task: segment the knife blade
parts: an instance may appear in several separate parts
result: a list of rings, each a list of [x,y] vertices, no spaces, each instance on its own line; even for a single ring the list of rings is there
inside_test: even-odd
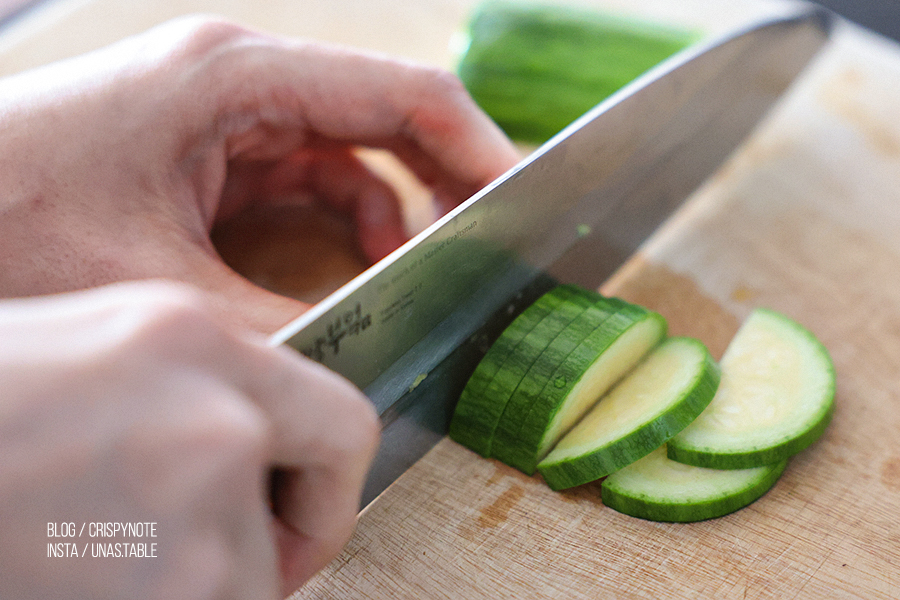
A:
[[[419,235],[273,335],[271,344],[286,344],[348,378],[371,399],[382,420],[382,441],[363,494],[364,507],[445,435],[456,399],[487,347],[523,308],[559,281],[596,288],[641,245],[744,140],[827,40],[831,21],[829,11],[805,4],[725,36],[691,47],[657,66],[589,111],[510,170]]]

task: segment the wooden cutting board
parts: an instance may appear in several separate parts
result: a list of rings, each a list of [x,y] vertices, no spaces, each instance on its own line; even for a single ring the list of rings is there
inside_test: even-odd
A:
[[[772,491],[752,506],[727,517],[697,524],[655,524],[623,516],[602,506],[596,484],[554,494],[539,481],[476,455],[445,439],[362,513],[356,533],[341,556],[296,594],[296,598],[643,598],[900,599],[900,391],[900,46],[843,25],[829,48],[748,144],[602,289],[656,309],[668,318],[673,333],[699,337],[719,357],[744,316],[760,304],[780,310],[808,326],[831,351],[837,370],[837,407],[833,423],[818,444],[796,457]],[[449,67],[453,59],[447,45],[473,3],[469,0],[189,1],[61,0],[0,35],[0,73],[8,73],[92,48],[180,13],[199,10],[221,12],[253,26],[377,49]],[[584,0],[589,5],[626,9],[720,32],[772,7],[766,2]],[[247,270],[284,263],[289,244],[275,244],[249,262]],[[315,274],[287,274],[285,286],[301,294]],[[422,202],[416,187],[407,188],[411,208]],[[347,262],[346,277],[359,267]]]

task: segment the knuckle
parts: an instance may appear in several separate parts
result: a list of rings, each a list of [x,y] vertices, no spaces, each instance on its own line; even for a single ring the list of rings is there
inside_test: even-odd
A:
[[[441,97],[456,97],[462,94],[467,94],[466,90],[461,80],[453,73],[447,70],[436,67],[426,66],[418,68],[418,75],[422,85],[426,90],[435,95]]]
[[[195,334],[206,328],[208,318],[199,297],[187,291],[174,290],[160,290],[158,294],[148,298],[145,306],[138,308],[144,312],[140,327],[144,332],[152,336],[158,332],[165,334],[173,332],[179,332],[183,334]],[[184,335],[189,339],[192,335]]]
[[[278,346],[269,357],[278,359],[269,361],[269,369],[259,369],[272,392],[263,403],[268,413],[275,415],[274,423],[285,425],[277,430],[284,439],[292,439],[305,449],[305,458],[315,463],[344,463],[355,464],[370,460],[378,446],[381,430],[381,422],[372,402],[354,385],[326,367],[283,346]]]
[[[416,101],[408,117],[409,125],[415,130],[438,132],[452,131],[462,127],[474,108],[475,104],[461,80],[454,73],[435,67],[424,67],[417,70],[417,84],[412,88],[416,90]]]
[[[380,435],[381,426],[380,419],[372,403],[367,396],[349,381],[317,364],[312,365],[324,372],[327,384],[330,388],[331,401],[341,407],[337,412],[344,421],[346,426],[354,434],[347,438],[354,440],[353,447],[358,450],[363,449],[376,443]]]
[[[238,397],[221,397],[216,400],[214,405],[203,410],[198,423],[198,436],[212,440],[212,447],[218,450],[228,450],[224,455],[242,461],[252,458],[251,463],[256,463],[264,460],[270,433],[269,423],[261,411],[250,402]]]
[[[230,45],[249,34],[249,30],[237,24],[215,15],[195,14],[173,20],[167,26],[172,30],[169,38],[175,40],[174,47],[180,50],[187,57],[203,56],[222,46]]]
[[[151,469],[148,481],[153,487],[152,495],[164,504],[172,499],[192,503],[209,496],[211,491],[222,496],[215,502],[224,501],[246,503],[255,501],[259,494],[258,487],[268,461],[268,421],[249,403],[227,390],[209,393],[204,400],[187,401],[180,406],[168,406],[169,416],[157,418],[158,428],[143,430],[132,435],[122,443],[131,446],[130,454],[137,464],[146,464],[147,459],[163,464],[173,465],[173,469],[160,472]]]
[[[202,458],[200,462],[211,473],[227,476],[237,471],[245,471],[250,475],[262,466],[266,461],[270,436],[270,424],[263,413],[239,393],[228,388],[216,389],[207,388],[203,398],[188,400],[172,410],[178,411],[178,416],[172,424],[170,439],[181,455]]]
[[[113,337],[114,343],[120,347],[140,349],[150,352],[183,354],[191,348],[215,347],[224,341],[225,333],[214,317],[200,291],[183,285],[166,282],[142,282],[123,286],[120,291],[123,297],[111,319],[110,329],[118,331],[118,335]]]
[[[214,106],[236,106],[240,110],[254,107],[258,97],[262,94],[260,82],[265,83],[264,74],[275,64],[269,51],[280,46],[278,37],[250,29],[219,17],[206,15],[193,15],[178,20],[172,24],[173,31],[170,36],[174,41],[161,63],[187,74],[184,87],[185,92],[178,96],[181,101],[193,107],[201,96]]]

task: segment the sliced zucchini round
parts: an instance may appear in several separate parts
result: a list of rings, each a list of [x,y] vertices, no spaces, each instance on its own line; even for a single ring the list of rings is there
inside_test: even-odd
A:
[[[645,456],[683,429],[699,415],[712,399],[719,381],[719,369],[704,345],[693,338],[673,337],[660,344],[645,359],[594,406],[538,465],[538,469],[549,486],[556,491],[596,480],[622,468]]]
[[[550,340],[554,339],[569,323],[586,310],[596,299],[597,295],[571,285],[561,285],[544,294],[526,309],[506,328],[481,360],[461,393],[449,427],[449,437],[485,457],[490,456],[492,439],[501,415],[514,389]]]
[[[669,458],[686,464],[717,469],[744,469],[776,463],[805,449],[821,436],[831,419],[834,407],[835,377],[834,367],[826,349],[808,330],[785,316],[768,309],[756,309],[746,320],[729,345],[721,361],[722,379],[718,392],[706,410],[667,445]]]
[[[645,457],[607,477],[601,485],[601,498],[605,505],[624,514],[654,521],[677,522],[692,522],[720,517],[747,506],[765,494],[779,479],[787,463],[786,459],[770,465],[747,469],[721,470],[686,465],[667,459],[665,447],[661,447]]]

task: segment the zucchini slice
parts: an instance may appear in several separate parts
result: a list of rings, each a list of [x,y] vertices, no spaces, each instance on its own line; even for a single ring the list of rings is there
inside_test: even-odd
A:
[[[706,407],[714,396],[720,378],[719,369],[706,347],[699,340],[683,337],[672,337],[660,344],[632,371],[600,400],[556,446],[537,467],[551,489],[560,490],[596,480],[622,468],[647,455],[691,423]]]
[[[574,286],[561,285],[544,294],[524,311],[504,330],[479,363],[463,390],[453,414],[449,428],[449,437],[485,457],[490,456],[492,439],[499,420],[513,391],[550,340],[554,339],[569,323],[586,310],[600,296]]]
[[[565,333],[582,339],[564,359],[553,356],[553,368],[548,371],[538,394],[529,397],[531,403],[509,404],[501,417],[492,446],[492,456],[528,474],[533,474],[538,464],[564,434],[619,380],[666,336],[667,326],[665,319],[658,313],[618,300],[621,306],[614,314],[593,324],[587,324],[588,334],[571,329]]]
[[[722,379],[718,392],[706,410],[668,444],[668,458],[686,464],[717,469],[744,469],[776,463],[805,449],[821,436],[831,419],[834,407],[835,377],[834,367],[826,349],[807,329],[785,316],[771,310],[759,308],[751,313],[729,345],[721,361]]]
[[[665,447],[661,447],[647,456],[607,477],[601,485],[601,497],[604,505],[624,514],[654,521],[677,522],[692,522],[720,517],[747,506],[765,494],[779,479],[787,463],[786,459],[771,465],[747,469],[720,470],[686,465],[667,459]]]

